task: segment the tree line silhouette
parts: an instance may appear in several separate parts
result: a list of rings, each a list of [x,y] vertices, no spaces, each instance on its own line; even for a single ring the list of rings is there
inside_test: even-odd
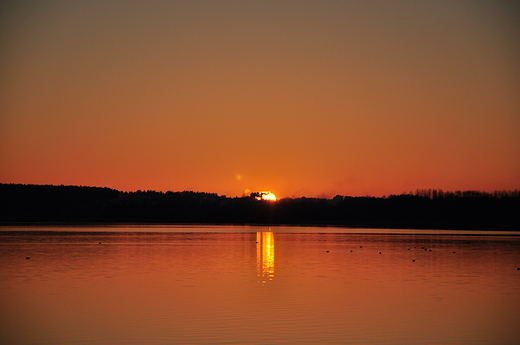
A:
[[[377,197],[355,197],[338,195],[331,199],[319,198],[288,198],[275,201],[258,200],[252,196],[233,198],[210,193],[188,191],[178,192],[137,191],[133,192],[123,192],[109,188],[74,186],[0,184],[0,224],[14,223],[169,223],[217,224],[300,225],[327,225],[357,227],[395,228],[471,229],[520,230],[520,191],[498,191],[490,193],[478,191],[459,191],[453,192],[431,189],[424,189],[406,194]]]

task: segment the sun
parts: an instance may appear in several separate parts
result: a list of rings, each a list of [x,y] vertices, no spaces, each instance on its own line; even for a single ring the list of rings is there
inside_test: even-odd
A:
[[[277,199],[275,195],[272,192],[268,191],[266,192],[262,192],[261,197],[262,200],[276,201]]]
[[[277,198],[272,192],[268,191],[261,191],[257,192],[253,192],[251,193],[251,197],[253,197],[258,200],[262,200],[275,201],[277,200]]]

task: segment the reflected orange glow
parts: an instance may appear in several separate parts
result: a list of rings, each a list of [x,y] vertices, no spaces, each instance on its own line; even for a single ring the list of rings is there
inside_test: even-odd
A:
[[[274,236],[273,232],[256,232],[257,254],[257,274],[260,283],[265,284],[269,280],[274,280],[274,261],[275,257],[274,250]]]

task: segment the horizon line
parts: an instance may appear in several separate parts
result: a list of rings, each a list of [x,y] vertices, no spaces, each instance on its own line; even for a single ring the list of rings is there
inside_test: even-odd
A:
[[[379,196],[369,195],[358,195],[354,196],[350,195],[338,194],[330,198],[324,197],[313,197],[309,196],[291,197],[281,197],[276,200],[289,199],[296,199],[300,198],[332,200],[336,197],[354,197],[385,198],[396,196],[402,196],[406,195],[415,196],[428,196],[430,197],[434,195],[442,196],[446,194],[456,196],[461,194],[476,193],[493,196],[500,193],[520,194],[520,189],[505,189],[489,191],[473,189],[457,190],[447,190],[431,188],[417,188],[416,190],[397,194],[391,194]],[[219,194],[215,192],[211,192],[190,190],[180,190],[176,191],[170,190],[164,191],[148,189],[140,189],[128,191],[104,186],[106,187],[88,185],[54,184],[17,183],[8,183],[0,182],[0,185],[38,186],[61,187],[99,188],[104,189],[108,189],[123,193],[152,192],[165,194],[169,192],[174,193],[181,193],[186,192],[190,193],[211,194],[217,195],[218,197],[237,198],[245,198],[250,196],[243,194],[240,196],[229,196],[225,194]]]

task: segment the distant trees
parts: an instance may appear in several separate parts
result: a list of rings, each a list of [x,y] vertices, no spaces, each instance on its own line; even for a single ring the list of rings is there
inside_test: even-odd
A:
[[[417,189],[413,195],[432,199],[441,198],[506,198],[520,198],[520,190],[504,191],[495,191],[491,193],[484,192],[471,190],[465,191],[446,192],[440,189]]]
[[[75,186],[31,185],[7,184],[0,184],[0,222],[4,222],[8,221],[15,222],[27,222],[54,220],[74,220],[80,218],[86,219],[97,214],[99,210],[104,208],[107,203],[120,195],[119,191],[107,188]]]
[[[254,195],[248,197],[232,198],[215,194],[188,191],[178,192],[165,192],[150,191],[122,192],[107,188],[70,186],[0,184],[0,223],[41,222],[97,222],[104,223],[123,222],[168,223],[243,224],[335,225],[340,226],[363,227],[481,229],[503,229],[520,230],[520,190],[491,192],[465,191],[448,192],[432,189],[422,189],[409,194],[393,195],[379,198],[373,197],[354,197],[338,195],[331,199],[317,198],[286,198],[274,202],[262,200]]]

